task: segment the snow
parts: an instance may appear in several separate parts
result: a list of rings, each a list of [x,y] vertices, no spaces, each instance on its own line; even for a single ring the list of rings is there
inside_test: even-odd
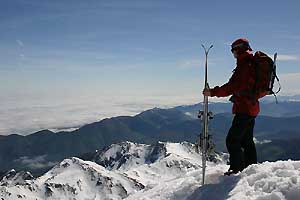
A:
[[[300,161],[289,161],[266,162],[250,166],[241,173],[229,177],[222,174],[228,169],[225,154],[215,154],[213,161],[208,161],[207,166],[205,186],[201,186],[202,175],[201,156],[195,152],[194,145],[186,142],[176,143],[160,142],[154,145],[138,144],[130,142],[115,144],[104,150],[96,152],[97,162],[107,163],[105,167],[91,161],[86,161],[73,157],[64,160],[42,176],[31,180],[23,180],[21,175],[12,170],[10,176],[0,182],[0,197],[6,200],[17,199],[33,200],[50,199],[59,199],[63,200],[72,199],[76,200],[87,199],[93,199],[97,200],[106,199],[147,200],[199,200],[203,199],[222,200],[226,199],[237,200],[298,200],[300,196]]]
[[[241,178],[237,185],[231,192],[232,199],[235,199],[239,196],[244,195],[245,192],[249,199],[286,199],[293,200],[299,199],[300,195],[300,162],[286,161],[278,161],[274,163],[266,162],[261,165],[255,165],[251,166],[244,171],[243,172],[240,177]]]
[[[200,200],[201,199],[225,199],[238,200],[242,199],[253,200],[299,200],[300,196],[300,161],[290,161],[267,162],[250,166],[238,175],[230,177],[220,177],[219,181],[198,188],[188,199]]]

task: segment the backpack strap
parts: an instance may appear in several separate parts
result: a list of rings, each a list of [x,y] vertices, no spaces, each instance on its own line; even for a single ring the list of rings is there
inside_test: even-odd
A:
[[[278,90],[274,93],[278,94],[281,90],[281,85],[278,77],[276,73],[276,72],[275,70],[275,74],[274,74],[277,82],[279,86]]]
[[[278,100],[276,94],[278,94],[281,90],[281,85],[278,77],[276,71],[276,65],[277,53],[274,54],[273,67],[273,73],[274,77],[276,80],[279,86],[278,90],[276,92],[272,91],[271,90],[271,94],[273,94],[276,100],[276,104],[278,104]],[[274,83],[274,81],[272,84],[272,88]]]

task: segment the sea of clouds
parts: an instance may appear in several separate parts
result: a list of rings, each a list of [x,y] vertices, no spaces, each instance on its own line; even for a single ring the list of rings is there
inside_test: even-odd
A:
[[[199,97],[195,96],[146,96],[101,96],[97,95],[81,96],[68,96],[59,98],[55,97],[44,96],[34,97],[30,96],[14,97],[0,97],[1,106],[0,109],[0,135],[18,134],[23,135],[27,135],[36,131],[47,129],[55,131],[66,130],[73,130],[83,125],[104,119],[105,118],[123,115],[128,115],[132,116],[141,112],[142,111],[156,107],[165,108],[186,104],[191,104],[199,102]]]

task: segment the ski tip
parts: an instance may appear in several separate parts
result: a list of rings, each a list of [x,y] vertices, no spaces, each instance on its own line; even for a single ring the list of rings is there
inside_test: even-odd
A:
[[[208,48],[204,47],[206,46],[202,44],[201,45],[207,54],[209,52],[212,47],[213,49],[213,45],[212,45]]]

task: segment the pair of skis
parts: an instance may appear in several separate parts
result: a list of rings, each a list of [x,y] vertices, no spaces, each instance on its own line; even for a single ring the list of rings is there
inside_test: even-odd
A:
[[[200,145],[200,147],[202,155],[202,185],[206,184],[205,183],[205,178],[206,162],[208,155],[209,138],[208,129],[208,122],[211,117],[212,119],[212,113],[208,111],[208,96],[204,96],[203,103],[203,111],[199,111],[198,117],[200,118],[202,125],[202,133],[199,138],[198,145]],[[205,89],[209,89],[208,81],[207,78],[208,58],[209,51],[212,49],[213,45],[212,45],[208,48],[206,48],[203,44],[202,46],[205,52],[205,70],[204,87]]]

